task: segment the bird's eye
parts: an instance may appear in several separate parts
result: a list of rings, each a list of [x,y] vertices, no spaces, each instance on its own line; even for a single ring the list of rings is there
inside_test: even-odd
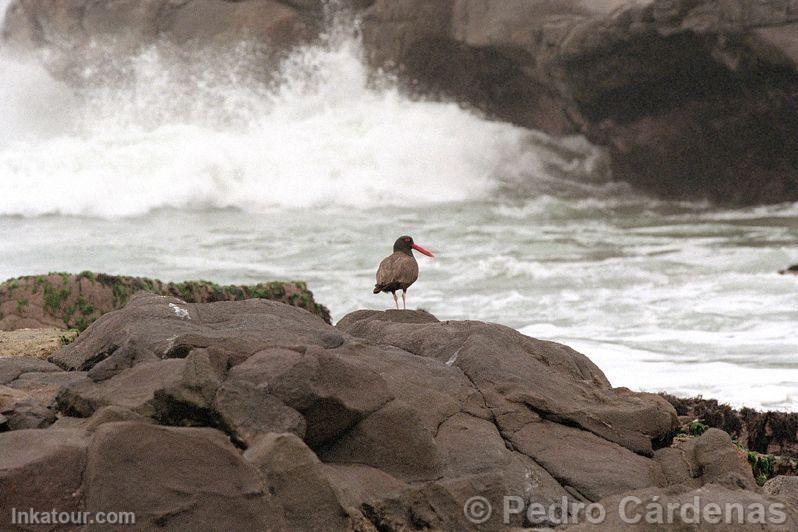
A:
[[[412,239],[408,238],[403,239],[407,242],[408,242]]]

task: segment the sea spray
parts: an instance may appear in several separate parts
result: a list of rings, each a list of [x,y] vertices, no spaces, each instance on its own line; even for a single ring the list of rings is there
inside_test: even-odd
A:
[[[0,116],[16,116],[9,129],[26,132],[0,144],[0,214],[33,216],[51,213],[112,217],[141,215],[157,208],[233,207],[253,212],[284,207],[403,205],[474,200],[488,197],[509,184],[560,182],[564,175],[590,174],[597,150],[585,143],[574,148],[539,133],[481,117],[451,102],[434,102],[408,98],[387,79],[376,79],[367,71],[354,21],[337,17],[317,44],[290,52],[268,82],[261,79],[262,60],[246,42],[187,57],[169,45],[157,44],[119,62],[122,73],[113,83],[99,84],[94,79],[79,89],[70,89],[32,65],[35,75],[21,76],[4,60],[0,92],[10,95],[0,101]]]

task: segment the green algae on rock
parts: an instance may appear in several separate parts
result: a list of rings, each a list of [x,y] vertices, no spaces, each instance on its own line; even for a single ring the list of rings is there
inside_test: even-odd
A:
[[[329,309],[315,302],[312,292],[308,290],[306,283],[298,281],[284,282],[277,281],[247,285],[219,285],[210,281],[163,282],[159,280],[139,277],[119,276],[85,271],[78,274],[52,272],[46,275],[24,276],[8,280],[0,285],[0,330],[53,327],[83,330],[105,313],[125,306],[134,293],[145,292],[177,297],[189,303],[199,303],[260,298],[278,301],[307,310],[330,323]]]

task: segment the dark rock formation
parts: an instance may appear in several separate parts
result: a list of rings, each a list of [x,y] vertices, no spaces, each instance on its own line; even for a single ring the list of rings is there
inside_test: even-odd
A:
[[[497,117],[554,134],[581,133],[610,151],[614,177],[667,197],[705,198],[736,203],[778,202],[798,199],[798,116],[794,111],[798,103],[798,7],[794,2],[738,0],[719,2],[711,0],[613,0],[600,2],[531,0],[527,1],[453,0],[426,2],[422,0],[378,0],[364,14],[363,33],[372,62],[394,68],[425,90],[431,89],[463,99]]]
[[[60,386],[55,404],[33,403],[57,420],[50,429],[18,430],[32,425],[2,423],[0,438],[0,488],[15,507],[94,511],[116,509],[135,512],[138,528],[317,530],[475,530],[463,511],[464,502],[475,496],[486,497],[497,510],[504,496],[517,496],[526,504],[558,505],[601,501],[610,504],[625,494],[682,501],[698,493],[706,501],[784,503],[788,528],[798,521],[789,485],[760,494],[744,455],[721,430],[711,429],[696,439],[671,441],[678,427],[676,412],[662,397],[611,387],[603,373],[584,356],[562,345],[536,340],[504,327],[477,322],[442,322],[422,311],[354,312],[332,327],[304,310],[267,300],[187,304],[169,297],[141,294],[122,309],[101,317],[74,342],[51,357],[64,368],[89,370],[87,374],[61,371],[43,362],[17,361],[3,370],[9,383],[0,390],[0,402],[22,403],[37,386]],[[534,520],[513,513],[506,526],[558,525],[556,515]],[[479,529],[504,529],[499,511]],[[574,505],[567,513],[571,524],[585,522]],[[37,398],[50,402],[55,392],[50,387]],[[34,489],[46,478],[47,489]]]
[[[135,293],[144,292],[176,297],[188,303],[201,303],[261,298],[275,300],[305,309],[320,316],[329,323],[330,317],[328,309],[314,301],[312,293],[303,282],[274,282],[245,286],[222,286],[206,281],[190,281],[178,283],[166,283],[153,279],[82,272],[77,275],[62,273],[34,276],[23,276],[0,284],[0,331],[27,328],[64,327],[77,329],[81,331],[105,313],[123,307]],[[29,356],[36,353],[21,353]],[[37,343],[43,340],[33,339]]]

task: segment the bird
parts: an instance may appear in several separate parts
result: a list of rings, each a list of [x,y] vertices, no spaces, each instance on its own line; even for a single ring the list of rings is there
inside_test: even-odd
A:
[[[413,238],[406,235],[398,238],[393,247],[393,253],[381,261],[376,274],[376,284],[373,291],[375,295],[381,292],[391,292],[397,309],[399,309],[396,291],[402,289],[403,309],[406,309],[406,290],[418,279],[418,265],[413,254],[413,249],[434,259],[433,253],[414,243]]]

